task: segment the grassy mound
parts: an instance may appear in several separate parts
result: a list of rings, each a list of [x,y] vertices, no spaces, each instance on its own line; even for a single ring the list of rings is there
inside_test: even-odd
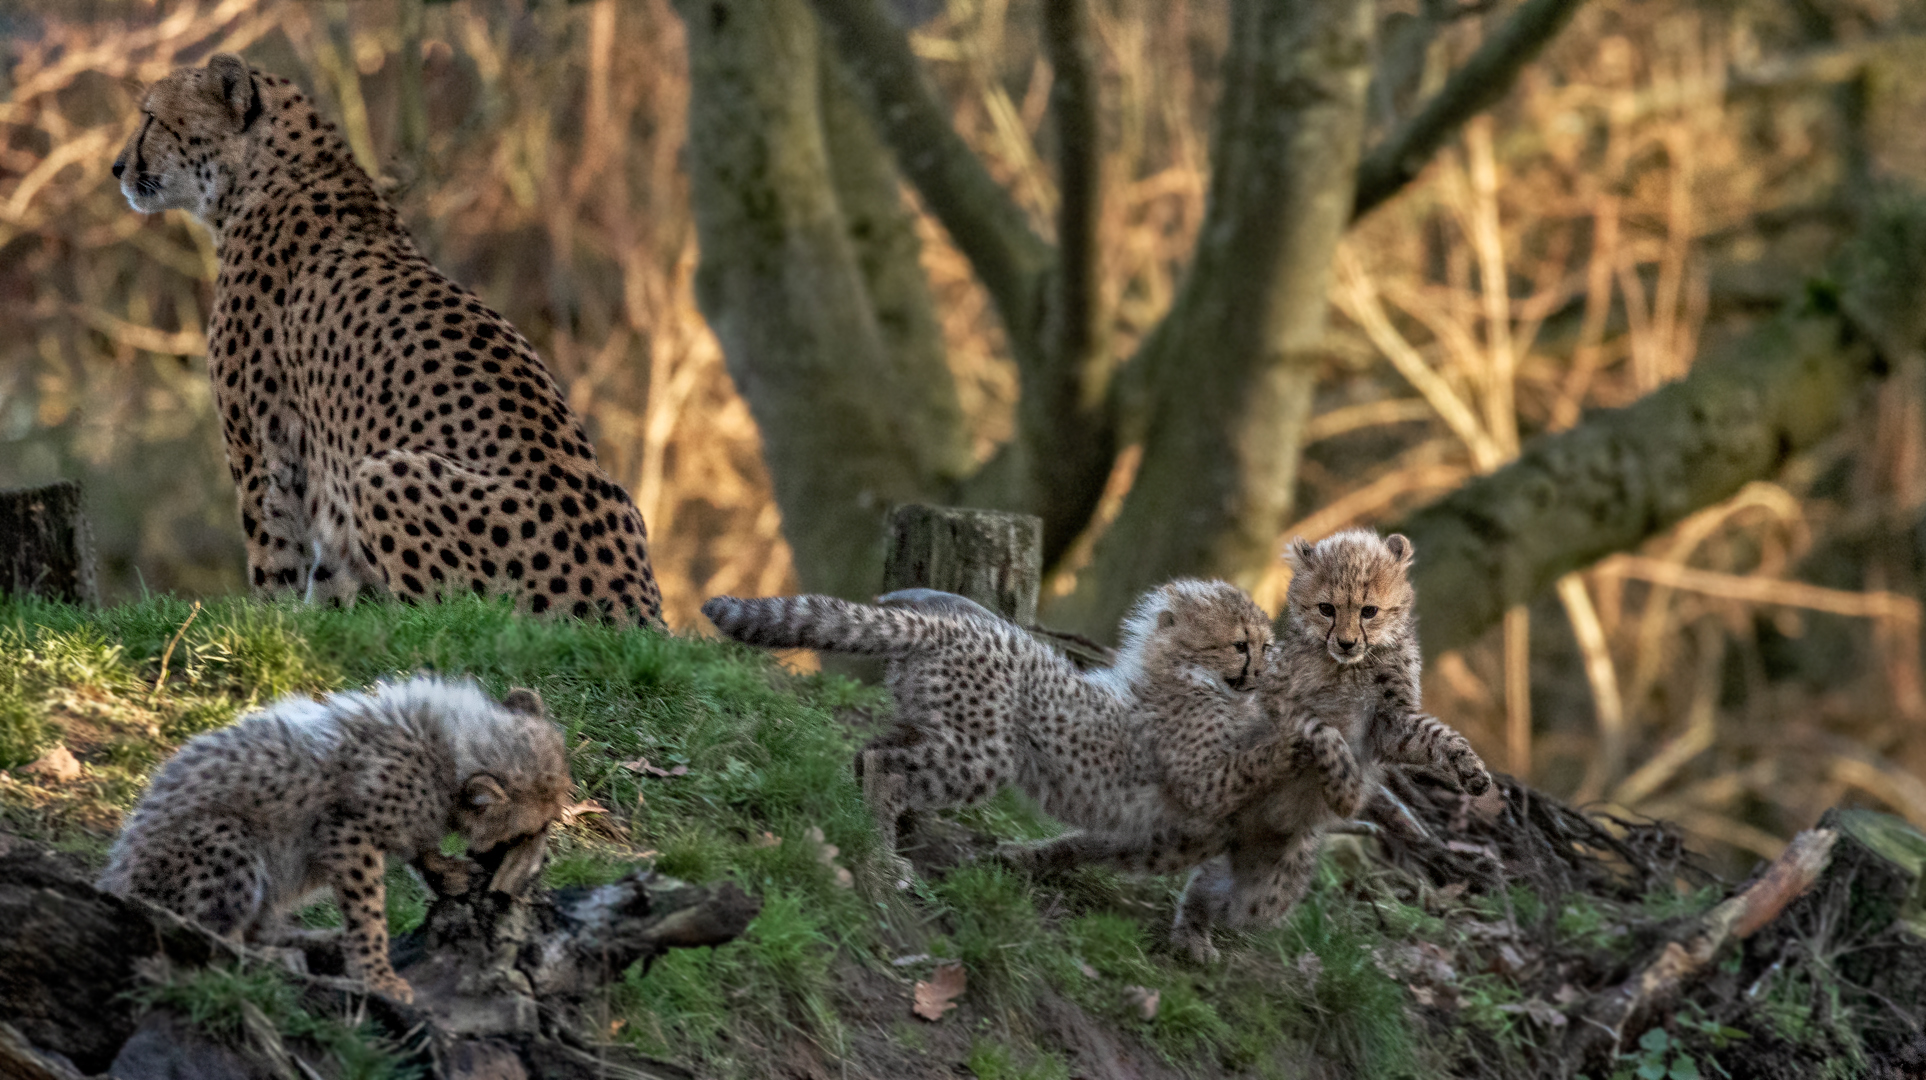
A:
[[[1179,878],[1136,880],[1093,869],[1044,883],[963,858],[904,893],[871,885],[876,843],[849,767],[853,749],[889,706],[886,694],[840,678],[789,674],[763,653],[730,644],[564,622],[532,622],[484,600],[429,607],[361,606],[347,612],[224,600],[199,609],[166,597],[97,612],[24,601],[0,604],[0,827],[98,861],[149,772],[179,743],[279,694],[319,692],[419,670],[472,675],[496,695],[517,684],[538,688],[568,735],[579,796],[607,810],[578,817],[553,849],[551,884],[610,881],[641,863],[695,882],[731,877],[765,903],[745,938],[721,949],[680,951],[609,988],[605,1034],[713,1076],[955,1076],[958,1064],[979,1078],[1059,1078],[1125,1060],[1138,1076],[1346,1076],[1525,1075],[1558,1033],[1505,969],[1505,928],[1535,918],[1576,949],[1610,952],[1640,911],[1579,898],[1548,914],[1526,889],[1495,897],[1443,890],[1371,858],[1356,837],[1335,837],[1315,890],[1283,928],[1226,942],[1227,963],[1200,970],[1162,947]],[[994,838],[1048,835],[1054,826],[1010,795],[926,829],[980,848]],[[961,962],[968,982],[955,1010],[934,1024],[912,1016],[913,985],[947,962]],[[399,932],[420,921],[425,897],[405,873],[391,874],[391,921]],[[79,758],[81,775],[64,779],[26,766],[58,744]]]

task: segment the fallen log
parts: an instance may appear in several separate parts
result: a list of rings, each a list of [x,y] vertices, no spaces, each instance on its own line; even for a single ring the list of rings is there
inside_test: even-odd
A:
[[[432,1076],[449,1080],[618,1077],[686,1077],[684,1070],[597,1042],[581,1017],[581,1005],[633,963],[648,964],[670,949],[720,945],[742,934],[761,906],[731,882],[696,887],[641,870],[601,887],[541,890],[523,899],[489,891],[490,869],[465,860],[436,860],[425,872],[439,894],[421,928],[395,941],[395,966],[417,991],[412,1007],[369,994],[358,984],[325,973],[340,970],[339,943],[324,939],[277,956],[230,943],[160,907],[96,892],[73,863],[42,848],[0,835],[0,1077],[58,1080],[110,1072],[124,1080],[155,1074],[136,1071],[123,1052],[161,1063],[182,1058],[154,1047],[179,1025],[147,1013],[132,995],[162,970],[253,963],[306,965],[287,976],[300,987],[304,1007],[367,1017],[377,1033],[410,1050]],[[257,1069],[232,1074],[274,1076],[287,1071],[273,1060],[256,1060]],[[260,1059],[259,1046],[237,1048]],[[267,1057],[292,1059],[279,1049]]]

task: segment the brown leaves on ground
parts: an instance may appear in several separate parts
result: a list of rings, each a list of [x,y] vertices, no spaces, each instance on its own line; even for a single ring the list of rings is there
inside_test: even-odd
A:
[[[931,1022],[939,1021],[948,1011],[956,1007],[954,999],[962,995],[967,987],[967,977],[961,963],[946,963],[936,968],[929,979],[915,983],[913,1011],[915,1015]]]
[[[1139,986],[1130,986],[1125,989],[1125,1001],[1129,1008],[1145,1021],[1153,1020],[1157,1016],[1160,1004],[1161,990]]]
[[[65,782],[78,779],[82,771],[80,763],[69,749],[63,745],[56,745],[25,768],[26,773],[45,782]]]

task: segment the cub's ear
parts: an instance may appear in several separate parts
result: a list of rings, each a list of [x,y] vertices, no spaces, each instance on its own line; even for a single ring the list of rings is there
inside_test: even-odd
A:
[[[226,106],[244,132],[261,113],[261,103],[258,98],[258,88],[244,60],[233,53],[220,53],[210,58],[206,67],[209,74],[208,92],[216,101]]]
[[[1410,542],[1404,535],[1395,533],[1383,539],[1384,545],[1394,558],[1398,560],[1400,565],[1407,565],[1411,563],[1414,553]]]
[[[1168,609],[1164,609],[1158,613],[1157,622],[1158,629],[1168,629],[1174,626],[1177,621],[1176,615]]]
[[[477,774],[464,785],[462,795],[463,806],[472,810],[481,810],[506,801],[506,793],[498,781],[488,774]]]
[[[1296,571],[1306,571],[1314,566],[1316,559],[1315,547],[1311,542],[1301,537],[1294,537],[1287,546],[1284,558]]]
[[[538,718],[546,718],[545,704],[537,691],[527,688],[517,687],[511,689],[502,700],[502,705],[509,711]]]

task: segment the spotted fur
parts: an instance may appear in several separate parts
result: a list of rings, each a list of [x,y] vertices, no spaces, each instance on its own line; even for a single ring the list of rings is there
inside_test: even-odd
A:
[[[112,168],[136,211],[186,210],[212,231],[220,261],[208,334],[210,370],[246,539],[249,576],[256,592],[351,602],[363,588],[416,600],[467,590],[512,594],[526,610],[565,612],[660,624],[660,603],[641,516],[625,492],[598,469],[592,447],[552,376],[516,328],[429,264],[334,128],[288,80],[248,68],[236,55],[219,54],[203,68],[179,68],[145,91],[139,125]]]
[[[1094,836],[1143,838],[1115,858],[1141,869],[1185,868],[1203,857],[1186,848],[1187,835],[1165,825],[1173,817],[1157,779],[1157,764],[1146,748],[1147,724],[1137,693],[1145,663],[1164,665],[1160,649],[1196,650],[1195,662],[1210,668],[1196,678],[1220,698],[1236,683],[1254,682],[1250,656],[1225,642],[1206,644],[1211,628],[1194,625],[1200,605],[1156,606],[1174,587],[1155,591],[1139,611],[1138,626],[1111,669],[1086,673],[1015,625],[964,599],[922,592],[890,596],[890,606],[871,606],[820,596],[747,600],[718,596],[702,610],[726,634],[751,644],[878,656],[891,660],[885,677],[896,703],[895,724],[861,752],[856,766],[887,851],[895,851],[899,818],[904,812],[970,805],[1011,783],[1033,797],[1047,813]],[[1268,638],[1261,619],[1220,629]],[[909,866],[898,858],[895,868],[907,878]]]
[[[331,889],[343,915],[348,972],[388,996],[411,1001],[413,991],[393,970],[388,957],[383,855],[433,861],[442,838],[452,830],[467,836],[472,853],[510,845],[494,878],[495,887],[513,893],[539,871],[547,829],[567,804],[571,781],[562,737],[533,691],[515,689],[498,705],[474,685],[423,678],[325,697],[289,696],[224,728],[193,738],[163,766],[127,820],[97,885],[111,894],[142,897],[186,915],[231,938],[272,944],[284,938],[283,917],[316,890]]]
[[[1314,544],[1294,540],[1288,555],[1295,570],[1288,593],[1288,628],[1258,686],[1268,729],[1279,735],[1268,757],[1261,749],[1233,762],[1232,794],[1256,792],[1227,822],[1226,855],[1195,871],[1179,907],[1176,937],[1197,956],[1210,956],[1209,927],[1213,924],[1260,925],[1282,916],[1307,889],[1313,867],[1317,835],[1329,823],[1356,815],[1384,763],[1440,765],[1452,771],[1465,790],[1480,795],[1491,785],[1484,765],[1463,736],[1421,711],[1421,660],[1412,587],[1407,574],[1414,553],[1408,538],[1352,529]]]

